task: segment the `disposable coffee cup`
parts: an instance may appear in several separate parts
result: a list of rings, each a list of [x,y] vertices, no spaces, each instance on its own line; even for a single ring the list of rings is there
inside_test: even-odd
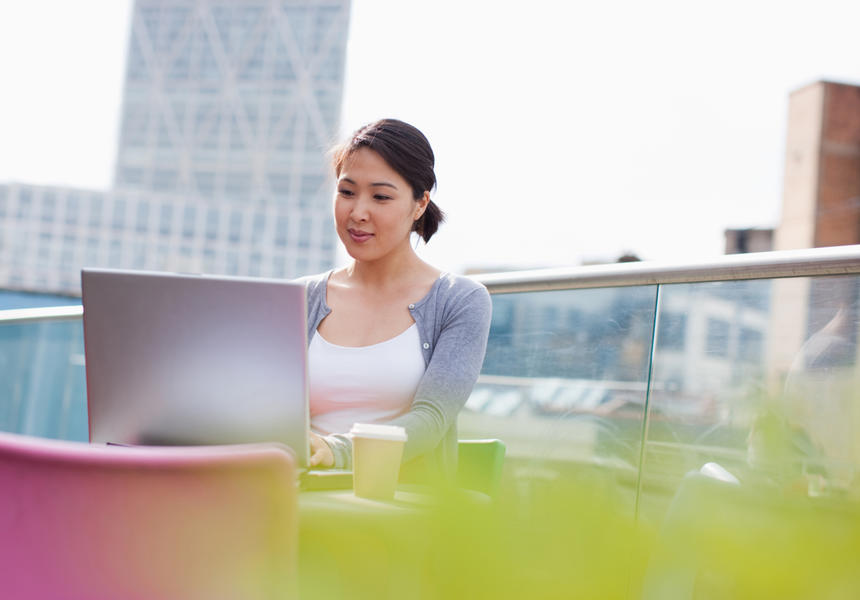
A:
[[[354,492],[356,496],[373,499],[392,500],[399,475],[400,466],[407,435],[403,427],[384,425],[355,423],[350,431],[353,445],[353,470]]]

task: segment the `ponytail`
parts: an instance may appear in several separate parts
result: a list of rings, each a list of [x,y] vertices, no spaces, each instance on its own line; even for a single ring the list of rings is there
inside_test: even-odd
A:
[[[430,199],[422,215],[414,221],[412,231],[415,231],[423,239],[426,244],[438,229],[439,225],[445,220],[445,216],[442,210]]]

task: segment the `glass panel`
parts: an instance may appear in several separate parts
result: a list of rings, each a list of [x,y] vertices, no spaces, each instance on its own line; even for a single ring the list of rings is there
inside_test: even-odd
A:
[[[652,286],[493,295],[492,325],[482,374],[458,421],[460,438],[499,438],[506,444],[505,476],[514,479],[521,492],[530,486],[537,490],[585,469],[597,468],[618,484],[626,511],[633,515],[657,290]]]
[[[860,584],[857,573],[860,485],[860,463],[857,349],[860,277],[849,276],[668,285],[661,288],[638,521],[648,530],[658,532],[652,561],[644,575],[644,598],[676,597],[694,592],[702,597],[776,596],[837,597]]]
[[[84,441],[88,440],[86,393],[82,322],[78,320],[69,322],[49,322],[6,325],[0,324],[0,430],[43,437]]]
[[[493,295],[493,315],[486,358],[480,379],[459,418],[459,439],[498,438],[507,446],[493,517],[473,521],[453,518],[450,534],[460,570],[473,588],[487,586],[485,597],[624,598],[633,568],[636,494],[657,292],[656,286],[631,287]],[[494,566],[492,578],[482,576],[482,563],[471,556],[491,556]],[[461,469],[469,466],[469,452],[461,452]],[[471,479],[459,477],[459,485],[474,488]]]

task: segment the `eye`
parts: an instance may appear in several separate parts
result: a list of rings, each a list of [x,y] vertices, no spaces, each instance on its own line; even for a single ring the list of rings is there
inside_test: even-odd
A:
[[[373,197],[377,200],[383,201],[386,200],[391,200],[392,198],[393,197],[381,194],[377,194]]]
[[[354,191],[342,188],[338,190],[338,193],[344,196],[350,196],[354,195]]]

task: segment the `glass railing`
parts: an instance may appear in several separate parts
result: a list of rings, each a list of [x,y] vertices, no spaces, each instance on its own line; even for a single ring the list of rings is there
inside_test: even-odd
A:
[[[84,441],[88,440],[88,431],[82,315],[82,307],[78,306],[17,309],[0,311],[0,430],[43,437]]]
[[[468,532],[495,540],[499,570],[507,559],[519,579],[490,579],[480,591],[499,596],[541,588],[545,597],[694,597],[849,597],[860,589],[860,423],[860,375],[857,340],[860,329],[860,246],[730,256],[695,264],[664,265],[636,263],[476,276],[493,294],[493,319],[483,372],[459,419],[460,438],[500,438],[507,448],[497,517],[505,522],[469,522]],[[0,429],[41,436],[85,440],[87,431],[81,307],[0,312]],[[482,568],[471,555],[462,554],[463,568]]]
[[[860,532],[860,375],[857,340],[860,327],[860,246],[725,257],[693,265],[628,264],[478,276],[492,292],[494,312],[487,356],[481,377],[459,420],[461,437],[500,437],[508,446],[505,477],[520,513],[553,515],[539,544],[590,564],[584,572],[603,573],[601,590],[625,573],[631,597],[848,597],[859,592]],[[631,533],[630,549],[648,547],[643,556],[628,562],[619,542],[601,556],[606,537],[597,531],[585,532],[570,513],[577,508],[599,521],[630,514],[636,527],[611,519],[615,526]],[[581,504],[597,490],[609,513]],[[551,544],[553,528],[571,532],[566,540]],[[560,589],[575,589],[582,584],[572,575]]]

